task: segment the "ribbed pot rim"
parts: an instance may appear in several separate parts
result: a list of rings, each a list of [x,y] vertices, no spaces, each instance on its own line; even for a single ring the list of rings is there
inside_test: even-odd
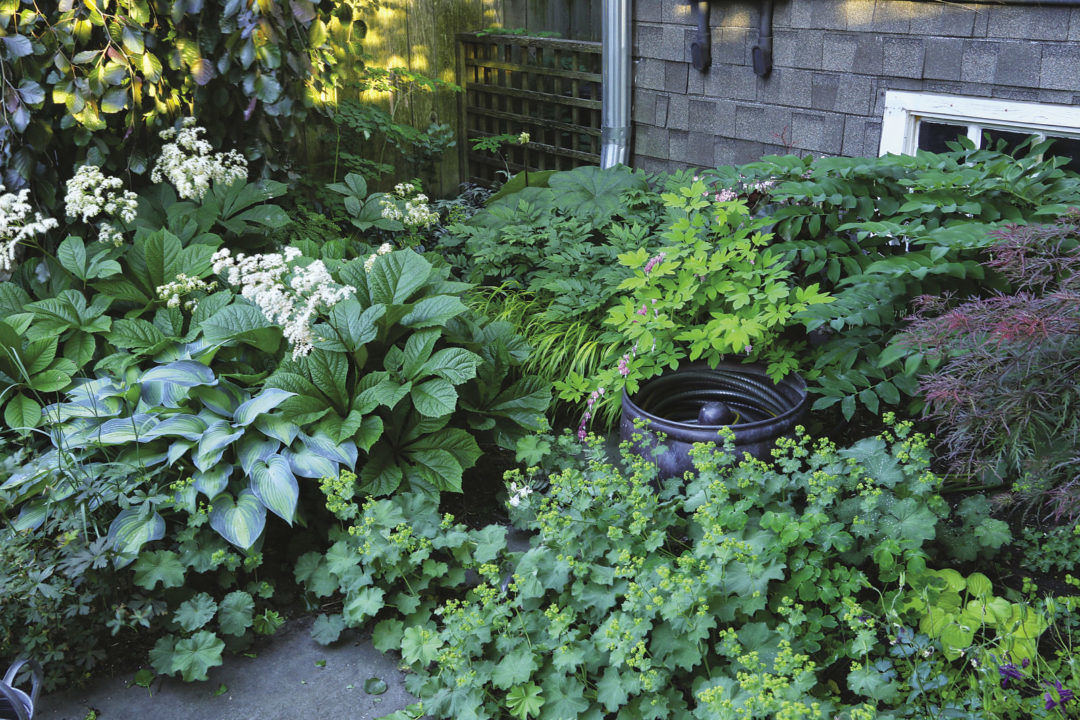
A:
[[[642,385],[632,398],[624,387],[622,397],[623,407],[650,421],[650,430],[671,434],[692,435],[706,434],[712,436],[724,425],[706,425],[676,421],[658,415],[638,405],[636,400],[656,383],[676,381],[679,375],[705,371],[726,375],[733,373],[749,376],[756,380],[763,379],[771,383],[762,365],[721,362],[715,368],[705,363],[694,363],[682,366],[676,370],[651,379]],[[796,373],[790,373],[779,383],[774,385],[775,390],[780,393],[789,407],[782,413],[759,421],[729,425],[738,435],[759,430],[782,427],[793,422],[802,412],[807,402],[807,387],[804,379]],[[791,394],[797,398],[793,403]]]

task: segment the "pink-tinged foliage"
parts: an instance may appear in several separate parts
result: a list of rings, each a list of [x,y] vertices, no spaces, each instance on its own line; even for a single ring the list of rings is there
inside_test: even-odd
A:
[[[1008,280],[1013,293],[958,300],[948,296],[918,298],[903,342],[940,363],[935,371],[921,378],[920,388],[926,402],[925,415],[936,421],[945,458],[956,472],[1012,482],[1025,501],[1037,502],[1056,520],[1080,517],[1080,242],[1080,213],[1074,210],[1051,226],[1008,226],[997,233],[998,240],[984,265]]]

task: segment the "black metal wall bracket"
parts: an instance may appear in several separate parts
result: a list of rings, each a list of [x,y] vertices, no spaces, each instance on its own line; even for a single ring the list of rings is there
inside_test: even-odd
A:
[[[683,3],[689,6],[696,26],[695,32],[690,44],[691,65],[700,72],[706,72],[711,64],[711,33],[709,25],[710,9],[710,0],[682,0]]]

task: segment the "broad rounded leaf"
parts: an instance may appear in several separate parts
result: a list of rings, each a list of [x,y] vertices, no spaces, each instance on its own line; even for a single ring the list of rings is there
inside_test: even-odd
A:
[[[222,599],[218,612],[218,621],[221,632],[227,635],[242,636],[252,624],[253,619],[254,601],[249,593],[238,590],[228,594]]]
[[[406,327],[419,328],[443,327],[447,321],[465,312],[467,308],[458,297],[447,295],[438,295],[422,299],[413,306],[412,310],[401,319],[400,323]]]
[[[188,387],[207,385],[215,385],[217,381],[212,370],[207,366],[199,362],[188,360],[182,360],[161,366],[154,367],[143,375],[140,382],[144,383],[153,382],[163,382]]]
[[[251,489],[263,505],[290,524],[294,518],[299,492],[298,483],[287,461],[282,456],[273,456],[266,462],[258,461],[251,468]]]
[[[425,364],[422,371],[426,374],[434,374],[456,385],[461,384],[475,377],[477,368],[483,360],[479,356],[463,348],[446,348],[436,352]]]
[[[160,539],[165,535],[165,521],[159,513],[155,512],[148,514],[140,506],[124,508],[114,519],[110,526],[108,533],[108,540],[111,547],[121,555],[135,555],[145,543]]]
[[[178,414],[167,418],[152,429],[147,435],[152,438],[164,436],[180,437],[190,441],[198,441],[206,430],[208,426],[204,419],[194,415]]]
[[[266,388],[254,397],[240,405],[234,415],[234,425],[245,426],[250,424],[260,416],[271,411],[276,408],[287,399],[296,394],[277,388]]]
[[[265,525],[266,509],[252,491],[245,489],[234,499],[225,493],[213,499],[210,515],[210,526],[229,542],[242,549],[247,549],[260,537]]]
[[[42,408],[35,400],[20,393],[13,396],[5,408],[4,415],[5,424],[9,427],[24,433],[38,426],[42,420]]]
[[[173,654],[173,672],[180,672],[185,681],[206,680],[209,668],[221,665],[224,642],[213,633],[203,630],[190,637],[177,641]]]
[[[328,459],[306,448],[302,448],[298,451],[283,450],[281,454],[288,462],[291,469],[294,474],[301,477],[319,479],[325,477],[331,477],[336,475],[338,471],[338,463]]]
[[[229,464],[223,464],[219,463],[205,471],[197,471],[192,474],[194,488],[212,499],[224,491],[232,474],[233,466]]]

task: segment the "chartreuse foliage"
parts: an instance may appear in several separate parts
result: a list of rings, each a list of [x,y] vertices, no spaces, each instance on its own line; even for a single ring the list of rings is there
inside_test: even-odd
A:
[[[476,537],[475,549],[451,523],[412,501],[368,503],[359,509],[327,483],[330,502],[352,526],[325,558],[312,554],[304,572],[310,588],[339,589],[362,618],[379,611],[376,642],[399,650],[414,672],[406,684],[434,717],[456,718],[717,718],[922,718],[931,708],[979,706],[986,694],[952,662],[964,649],[989,663],[991,655],[1033,659],[1045,677],[1069,678],[1069,666],[1034,654],[1035,644],[1056,614],[1051,605],[1039,608],[997,597],[986,576],[928,569],[928,550],[950,509],[937,493],[941,480],[928,471],[927,440],[900,423],[882,435],[841,450],[827,441],[782,441],[776,467],[734,457],[731,447],[695,450],[696,478],[667,480],[657,493],[652,463],[627,456],[625,472],[607,462],[598,443],[586,448],[586,462],[561,465],[546,494],[519,494],[510,511],[516,525],[535,531],[527,552],[496,552],[504,543]],[[480,585],[434,609],[409,595],[413,580],[428,588],[445,569],[430,565],[438,552],[450,568],[450,556],[478,572]],[[533,479],[516,472],[507,478],[518,488]],[[414,511],[415,531],[406,522],[406,507]],[[1027,712],[1042,701],[1037,696],[1023,703]],[[380,576],[395,595],[383,597]]]
[[[98,163],[123,145],[123,151],[110,158],[110,169],[142,176],[151,166],[142,142],[128,142],[169,125],[184,109],[201,108],[215,142],[227,137],[250,148],[251,157],[266,156],[279,165],[311,116],[317,95],[342,86],[348,76],[356,81],[365,75],[362,65],[338,63],[341,56],[359,57],[364,25],[359,21],[364,2],[339,3],[328,0],[274,0],[252,3],[199,0],[195,2],[161,3],[144,0],[113,0],[95,3],[67,0],[43,4],[22,0],[0,2],[0,61],[7,67],[5,94],[10,131],[0,138],[0,158],[7,173],[2,182],[17,189],[34,177],[36,193],[52,207],[64,173],[75,160],[89,159]]]
[[[767,222],[750,219],[745,202],[716,200],[707,192],[705,182],[699,180],[662,196],[669,213],[662,232],[664,244],[652,259],[645,248],[619,255],[619,261],[634,273],[620,283],[619,290],[628,291],[611,304],[607,321],[625,340],[617,355],[607,357],[605,365],[587,385],[581,377],[557,384],[566,400],[580,398],[586,388],[600,386],[608,389],[610,398],[618,398],[623,384],[633,394],[639,383],[687,360],[702,360],[714,366],[726,357],[738,355],[766,362],[768,375],[777,381],[798,366],[797,346],[781,341],[781,334],[806,308],[833,300],[814,284],[800,286],[782,256],[768,248],[772,236],[761,231]]]
[[[438,267],[411,250],[377,256],[369,272],[361,259],[344,263],[337,272],[339,281],[356,289],[355,296],[335,305],[316,327],[315,349],[306,357],[283,362],[268,380],[266,385],[293,393],[281,406],[285,420],[312,427],[335,443],[354,443],[365,453],[358,479],[361,493],[386,496],[401,486],[433,494],[460,490],[462,473],[480,457],[480,449],[470,430],[489,432],[506,446],[535,427],[550,399],[545,385],[531,378],[515,380],[510,373],[527,358],[528,350],[506,323],[487,323],[471,317],[458,295],[469,285],[448,280],[449,267]]]

